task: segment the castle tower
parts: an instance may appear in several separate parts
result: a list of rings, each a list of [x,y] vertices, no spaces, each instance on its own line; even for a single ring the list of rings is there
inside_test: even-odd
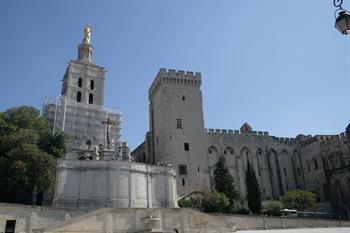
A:
[[[78,47],[78,59],[74,61],[70,61],[63,78],[61,94],[55,102],[47,101],[44,104],[43,115],[49,120],[54,132],[59,131],[63,131],[69,135],[69,141],[67,158],[76,159],[83,150],[95,151],[97,147],[101,149],[103,148],[112,149],[117,152],[122,149],[121,138],[121,113],[116,109],[104,107],[104,96],[105,68],[94,64],[92,58],[93,48],[90,42],[91,28],[88,24],[84,30],[84,36],[82,42]],[[106,126],[107,119],[109,119],[110,125]]]
[[[202,94],[200,89],[201,83],[201,74],[199,73],[160,69],[158,74],[149,91],[150,111],[150,134],[148,144],[151,148],[148,157],[148,162],[152,163],[165,162],[171,162],[177,172],[177,184],[178,194],[182,195],[196,190],[200,190],[204,187],[209,187],[209,182],[208,167],[204,145],[205,135],[202,105]]]

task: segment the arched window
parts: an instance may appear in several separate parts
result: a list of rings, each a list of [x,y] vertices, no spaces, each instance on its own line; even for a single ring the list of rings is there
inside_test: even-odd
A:
[[[224,154],[229,154],[233,155],[234,151],[232,147],[226,147],[225,152],[224,150]]]
[[[81,92],[79,92],[81,91],[77,92],[77,94],[76,98],[77,102],[81,102]]]
[[[93,104],[93,94],[90,93],[89,96],[89,104]]]
[[[82,78],[79,78],[78,81],[78,87],[82,87]]]
[[[95,84],[94,80],[91,80],[90,83],[90,89],[93,90],[94,90],[94,86]]]
[[[189,143],[185,142],[187,143],[184,143],[184,149],[185,151],[189,151],[190,149]]]

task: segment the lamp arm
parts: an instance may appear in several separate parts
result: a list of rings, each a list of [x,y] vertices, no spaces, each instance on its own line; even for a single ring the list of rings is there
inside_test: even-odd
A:
[[[333,0],[333,3],[335,7],[340,7],[338,8],[342,9],[342,6],[343,0]]]

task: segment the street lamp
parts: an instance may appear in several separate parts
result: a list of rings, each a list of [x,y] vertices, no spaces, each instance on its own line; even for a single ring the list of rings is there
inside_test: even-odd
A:
[[[334,0],[333,4],[334,4],[335,7],[339,7],[340,8],[336,10],[334,14],[336,19],[335,24],[336,29],[340,31],[343,35],[350,34],[350,13],[346,10],[342,8],[342,6],[343,0]]]

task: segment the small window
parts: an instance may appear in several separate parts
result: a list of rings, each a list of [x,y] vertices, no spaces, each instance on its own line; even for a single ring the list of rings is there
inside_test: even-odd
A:
[[[78,87],[82,87],[82,78],[79,78],[78,81]]]
[[[224,152],[225,156],[227,152],[226,151],[225,149]]]
[[[199,174],[200,170],[200,167],[199,166],[197,168]],[[350,179],[349,180],[350,182]]]
[[[183,164],[180,164],[179,167],[179,175],[187,175],[187,166]]]
[[[15,230],[16,220],[6,220],[5,233],[15,233]]]
[[[176,119],[176,128],[178,129],[182,129],[182,119]]]
[[[208,150],[209,155],[210,154],[212,154],[212,149],[210,147]]]
[[[89,104],[93,104],[93,94],[89,94]]]
[[[308,166],[308,170],[310,173],[311,169],[310,164],[306,165]]]
[[[190,150],[189,143],[185,142],[187,143],[184,143],[184,149],[185,151],[189,151]]]
[[[301,171],[300,167],[297,167],[297,172],[299,176],[301,175]]]
[[[315,170],[319,169],[318,168],[318,163],[316,159],[314,162]]]
[[[95,83],[94,80],[91,80],[90,83],[90,89],[93,90],[94,90]]]
[[[182,186],[185,186],[185,180],[186,179],[182,178]]]
[[[76,98],[77,102],[79,102],[80,104],[81,100],[81,92],[77,92],[77,94]]]
[[[186,100],[185,96],[182,96],[182,100],[185,101]]]

